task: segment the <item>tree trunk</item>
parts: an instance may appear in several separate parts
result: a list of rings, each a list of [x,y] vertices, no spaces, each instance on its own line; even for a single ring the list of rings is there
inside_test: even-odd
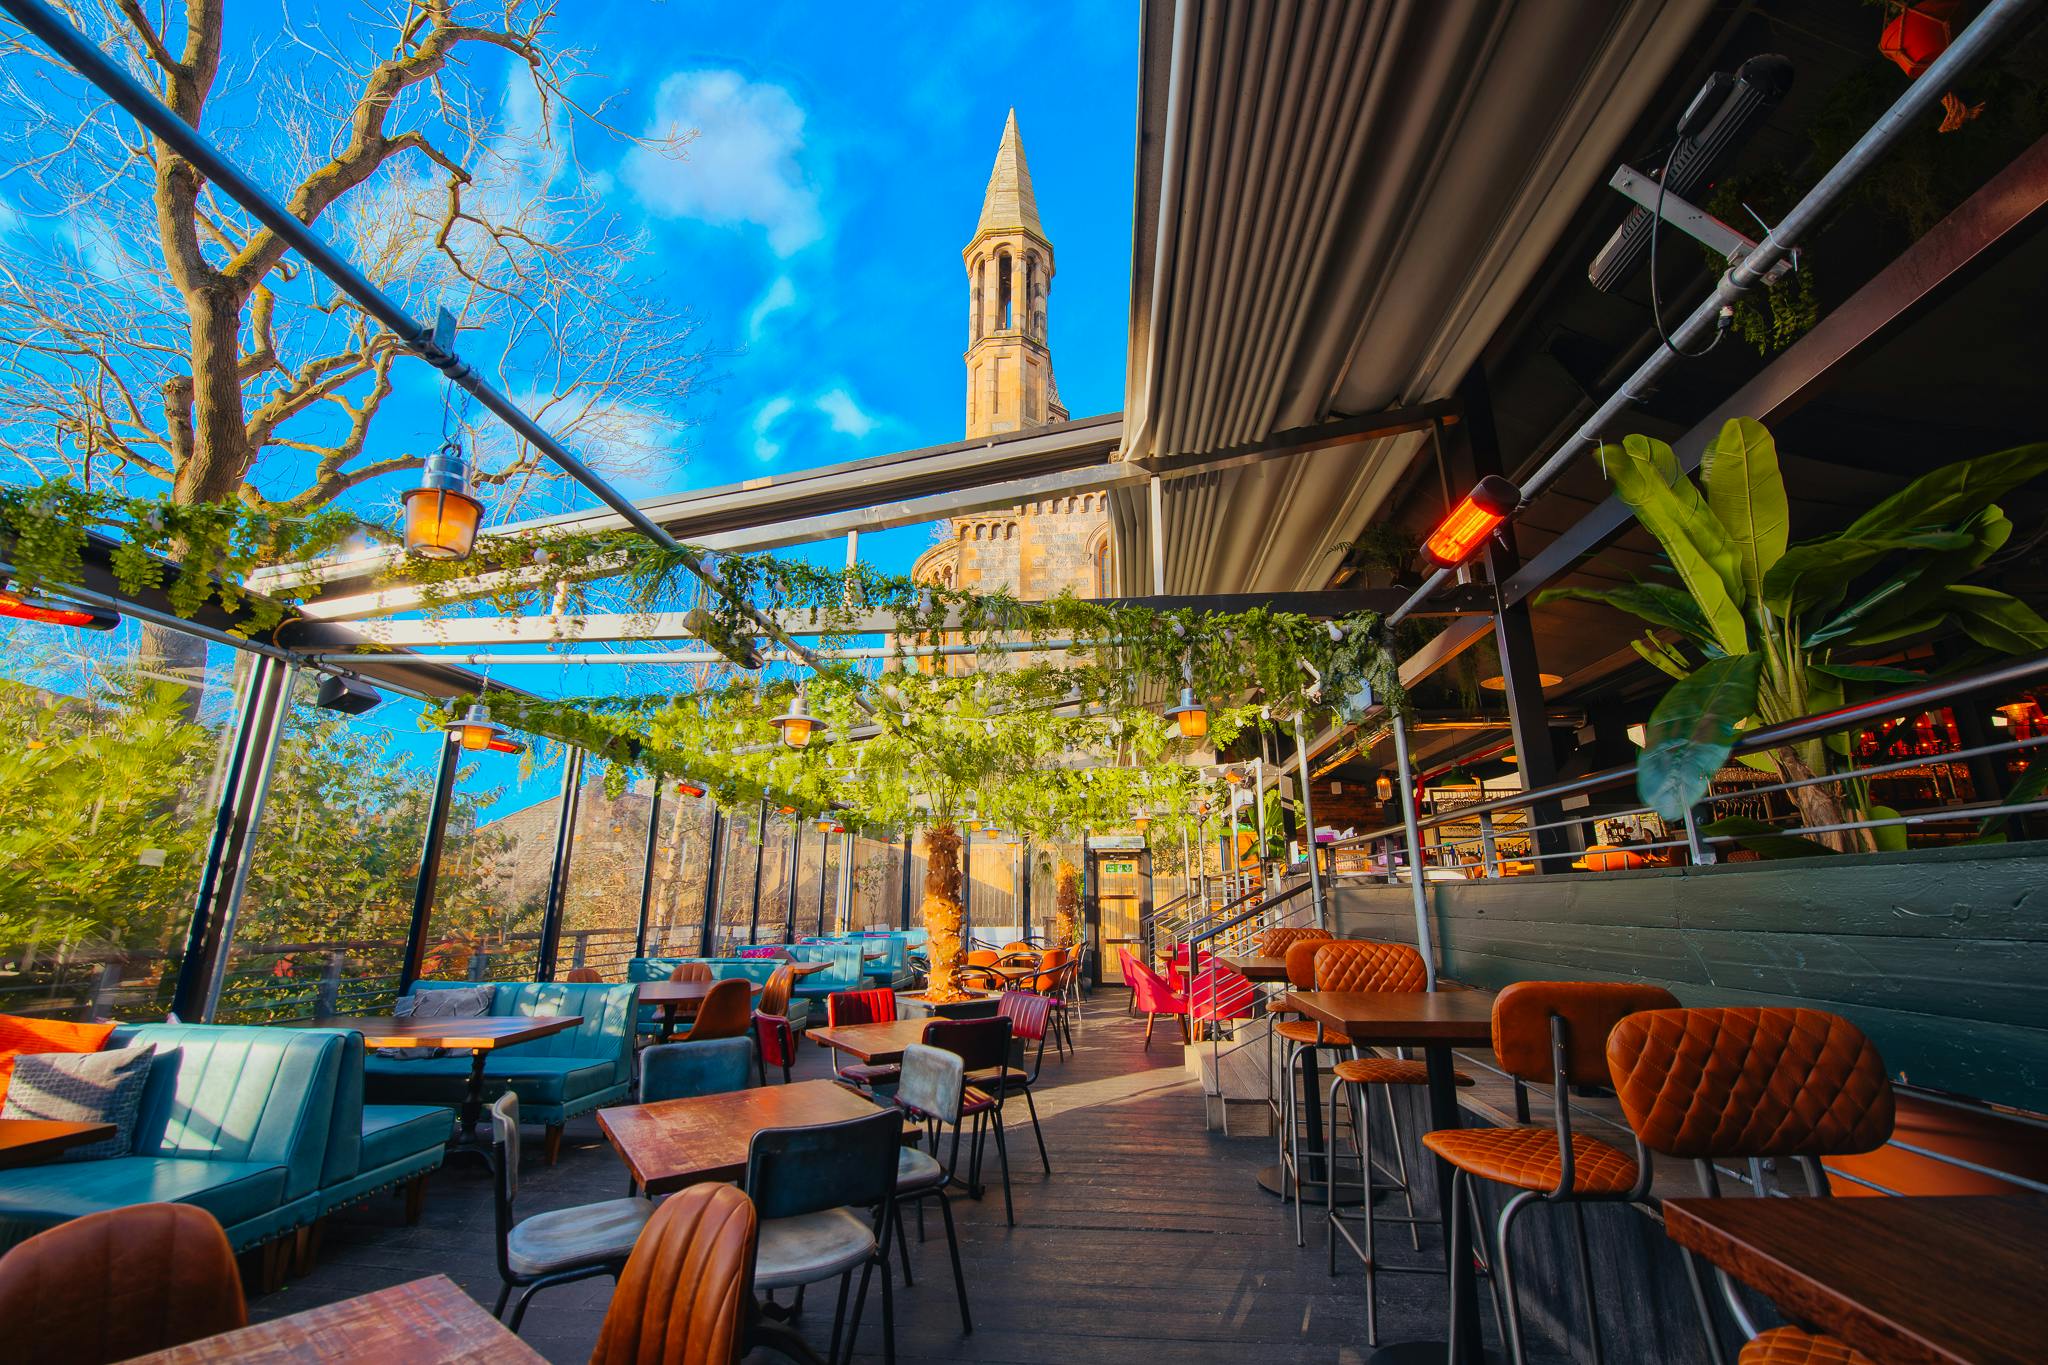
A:
[[[1081,877],[1079,871],[1069,862],[1062,860],[1057,867],[1057,891],[1055,933],[1056,941],[1052,946],[1060,948],[1072,948],[1078,945],[1080,935],[1078,925],[1081,895]]]
[[[951,825],[942,825],[926,830],[927,867],[922,908],[928,935],[928,984],[925,997],[935,1003],[955,1002],[973,998],[956,985],[956,975],[962,956],[962,919],[960,851],[961,838]]]
[[[1856,819],[1856,813],[1843,799],[1832,782],[1792,788],[1787,794],[1799,811],[1802,825],[1809,827],[1844,824]],[[1838,830],[1807,836],[1838,852],[1865,852],[1875,847],[1868,830]],[[1771,754],[1784,780],[1797,781],[1818,775],[1796,747],[1774,749]]]

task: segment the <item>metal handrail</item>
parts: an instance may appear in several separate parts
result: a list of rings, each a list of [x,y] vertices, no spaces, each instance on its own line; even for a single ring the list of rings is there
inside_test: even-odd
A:
[[[1871,700],[1741,734],[1732,752],[1736,755],[1752,753],[1842,730],[1866,721],[1932,710],[1944,703],[1982,692],[2004,690],[2048,676],[2048,653],[2011,661],[1971,674],[1912,687]],[[1633,779],[1634,766],[1618,766],[1530,791],[1520,792],[1418,817],[1418,828],[1426,829],[1588,793]],[[1396,823],[1336,841],[1325,847],[1349,848],[1404,835],[1405,825]],[[1928,756],[1930,761],[1950,761],[1988,751],[1980,747]],[[2038,741],[2017,741],[1988,749],[2005,750],[2029,745]],[[1861,774],[1823,774],[1817,780],[1839,780]],[[2026,813],[2018,807],[1999,807],[1995,813]]]

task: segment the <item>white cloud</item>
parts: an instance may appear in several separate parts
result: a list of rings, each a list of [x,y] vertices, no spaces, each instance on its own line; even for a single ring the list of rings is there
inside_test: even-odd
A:
[[[0,236],[12,236],[23,229],[24,221],[20,213],[4,200],[0,200]]]
[[[818,395],[813,406],[827,417],[833,431],[858,438],[865,437],[877,427],[878,419],[862,409],[846,387],[838,387]]]
[[[761,461],[772,461],[782,453],[782,445],[772,437],[772,430],[780,420],[793,410],[796,404],[790,396],[783,394],[767,400],[755,413],[749,425],[754,437],[753,454]]]
[[[763,333],[767,320],[774,314],[794,307],[797,301],[796,287],[788,275],[779,275],[750,310],[747,319],[747,332],[750,341],[758,340]]]
[[[685,153],[680,156],[649,147],[635,147],[622,162],[623,177],[643,207],[656,216],[694,219],[718,226],[752,225],[765,230],[770,248],[784,258],[817,240],[823,232],[816,195],[797,159],[803,147],[804,111],[788,91],[779,85],[751,82],[730,69],[673,73],[660,84],[647,133],[653,139],[695,130]]]

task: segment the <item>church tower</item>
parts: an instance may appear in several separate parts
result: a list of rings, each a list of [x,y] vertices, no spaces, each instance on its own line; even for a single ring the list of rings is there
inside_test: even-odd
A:
[[[1005,124],[976,225],[963,252],[969,299],[965,436],[971,440],[1069,420],[1054,383],[1046,306],[1054,270],[1053,248],[1042,226],[1014,109]],[[912,569],[916,581],[986,591],[1001,587],[1026,600],[1048,599],[1066,591],[1086,599],[1110,594],[1112,573],[1107,493],[1090,491],[950,519]],[[999,446],[987,458],[1002,459]]]
[[[1068,419],[1054,384],[1047,330],[1047,298],[1054,271],[1053,249],[1042,228],[1014,110],[1007,119],[974,234],[963,251],[970,303],[966,435],[971,439]]]

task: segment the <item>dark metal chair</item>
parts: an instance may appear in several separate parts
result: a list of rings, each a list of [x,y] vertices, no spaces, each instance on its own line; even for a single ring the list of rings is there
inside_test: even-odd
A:
[[[747,1088],[753,1049],[747,1037],[687,1040],[647,1047],[640,1053],[638,1074],[639,1102],[644,1103],[722,1093]]]
[[[1006,1069],[1010,1061],[1011,1018],[999,1015],[987,1018],[959,1020],[934,1020],[926,1025],[922,1042],[959,1055],[968,1074]],[[970,1087],[963,1103],[963,1113],[976,1120],[967,1186],[973,1198],[979,1199],[983,1191],[980,1175],[985,1140],[992,1132],[1001,1165],[1006,1219],[1011,1227],[1015,1226],[1011,1179],[1003,1120],[1004,1096],[1000,1087],[994,1094]]]
[[[923,1200],[937,1198],[945,1227],[963,1329],[968,1335],[973,1332],[956,1232],[947,1190],[958,1162],[961,1126],[967,1091],[963,1060],[958,1054],[916,1043],[905,1050],[900,1084],[893,1101],[912,1121],[923,1123],[930,1151],[906,1146],[899,1155],[897,1194],[899,1212],[904,1201],[917,1205],[920,1242],[924,1236]],[[906,1285],[914,1282],[900,1224],[897,1230]],[[951,1152],[942,1160],[939,1155],[941,1134],[946,1126],[952,1128]]]
[[[743,1188],[755,1204],[760,1220],[753,1281],[758,1291],[800,1287],[838,1277],[840,1286],[828,1358],[837,1361],[854,1269],[862,1270],[851,1330],[846,1332],[848,1360],[871,1277],[878,1265],[881,1272],[885,1359],[893,1365],[895,1355],[892,1277],[888,1259],[903,1130],[902,1116],[892,1108],[842,1122],[804,1127],[761,1130],[752,1137]],[[800,1358],[808,1348],[787,1327],[763,1321],[755,1324],[756,1339]],[[856,1211],[872,1209],[872,1220]]]

